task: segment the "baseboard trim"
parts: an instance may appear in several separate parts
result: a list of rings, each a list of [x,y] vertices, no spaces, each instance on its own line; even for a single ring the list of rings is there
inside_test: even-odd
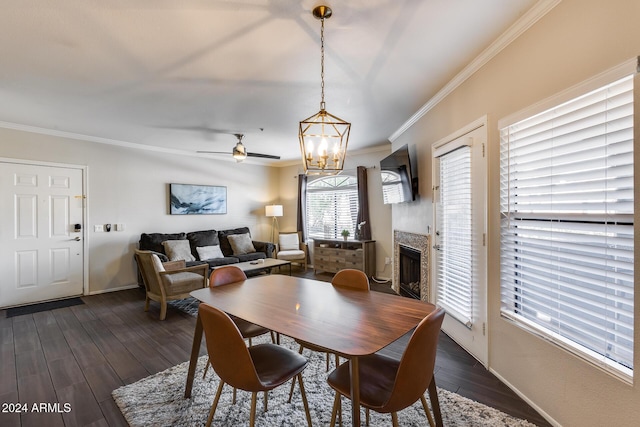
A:
[[[136,284],[127,285],[120,287],[94,291],[90,291],[87,295],[95,295],[113,292],[125,290],[134,289],[139,287],[139,286],[136,282]]]

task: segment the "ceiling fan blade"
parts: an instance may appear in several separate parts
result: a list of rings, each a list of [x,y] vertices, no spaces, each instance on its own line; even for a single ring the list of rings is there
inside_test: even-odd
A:
[[[247,156],[250,157],[255,157],[271,159],[275,159],[279,160],[280,158],[280,156],[271,155],[258,153],[247,152]]]
[[[253,157],[270,159],[274,159],[279,160],[280,156],[269,155],[267,154],[255,153],[247,152],[247,156],[249,157]],[[224,154],[228,155],[233,153],[231,153],[227,151],[224,152],[220,151],[197,151],[197,153],[210,154]]]

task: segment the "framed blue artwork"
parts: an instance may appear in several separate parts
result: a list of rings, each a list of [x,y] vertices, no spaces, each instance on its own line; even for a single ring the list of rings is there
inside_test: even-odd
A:
[[[227,214],[227,188],[223,186],[181,184],[171,183],[169,188],[170,196],[170,214],[175,215],[223,214]]]

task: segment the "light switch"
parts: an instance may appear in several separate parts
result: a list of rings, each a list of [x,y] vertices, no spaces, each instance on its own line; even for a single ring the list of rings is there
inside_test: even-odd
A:
[[[104,227],[101,223],[100,225],[94,225],[94,232],[104,232]]]

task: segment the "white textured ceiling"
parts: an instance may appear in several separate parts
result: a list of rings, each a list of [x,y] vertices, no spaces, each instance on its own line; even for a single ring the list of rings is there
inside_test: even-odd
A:
[[[283,160],[299,158],[298,121],[318,112],[320,100],[320,23],[310,12],[320,2],[287,0],[224,1],[215,0],[0,0],[0,58],[0,121],[26,127],[35,127],[104,139],[194,152],[198,150],[231,150],[236,138],[223,132],[244,132],[247,150],[282,156]],[[380,145],[451,79],[537,2],[532,0],[353,0],[323,2],[333,8],[333,17],[325,21],[326,110],[352,123],[350,150]]]

